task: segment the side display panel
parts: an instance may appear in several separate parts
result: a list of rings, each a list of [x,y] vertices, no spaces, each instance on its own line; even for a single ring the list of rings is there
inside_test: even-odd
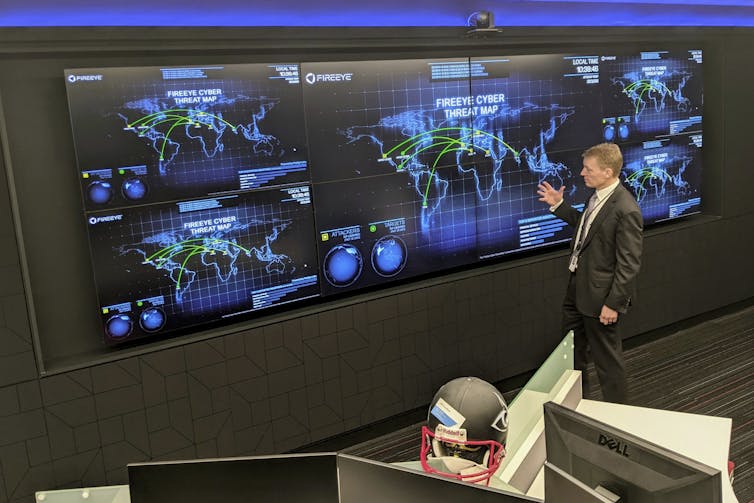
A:
[[[604,54],[600,57],[601,83],[603,90],[603,140],[611,142],[636,142],[678,134],[698,133],[702,131],[703,88],[702,69],[702,50],[671,50],[659,49],[634,53]]]
[[[661,140],[648,141],[638,145],[623,146],[624,162],[624,183],[634,194],[641,209],[645,225],[650,225],[656,222],[673,219],[700,212],[701,198],[701,135],[681,135]]]
[[[292,183],[308,181],[303,113],[297,64],[261,64],[179,68],[119,68],[66,70],[65,74],[84,203],[87,210],[142,204]]]
[[[309,186],[302,185],[206,199],[181,201],[90,214],[88,222],[100,308],[107,341],[117,343],[149,335],[157,335],[194,325],[205,324],[319,295]]]
[[[601,56],[602,79],[603,139],[620,143],[624,155],[623,182],[635,196],[643,214],[645,226],[701,212],[703,120],[703,55],[700,49],[671,50],[659,48],[634,53],[606,54]]]

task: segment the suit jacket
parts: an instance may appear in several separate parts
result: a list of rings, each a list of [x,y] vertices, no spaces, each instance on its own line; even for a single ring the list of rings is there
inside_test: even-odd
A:
[[[576,308],[584,315],[598,317],[604,304],[621,313],[625,313],[635,295],[637,277],[641,262],[643,218],[635,198],[621,183],[605,202],[594,219],[582,245],[574,280],[576,281]],[[576,229],[579,225],[583,214],[564,202],[553,213]],[[575,244],[574,238],[571,243],[571,252]]]

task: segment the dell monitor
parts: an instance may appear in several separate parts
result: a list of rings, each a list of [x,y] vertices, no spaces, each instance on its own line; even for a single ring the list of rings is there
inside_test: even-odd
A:
[[[715,469],[604,423],[552,402],[544,404],[546,454],[548,462],[592,489],[603,488],[620,497],[619,503],[720,503],[722,499],[721,472]]]

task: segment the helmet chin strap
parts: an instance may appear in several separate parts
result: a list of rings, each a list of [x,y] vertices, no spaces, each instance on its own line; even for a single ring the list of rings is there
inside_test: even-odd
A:
[[[436,465],[441,462],[444,467],[438,467],[442,472],[453,473],[465,478],[471,478],[470,482],[488,485],[488,477],[479,477],[479,480],[474,480],[474,476],[484,471],[486,467],[469,460],[463,458],[452,456],[443,456],[431,458],[431,464]]]
[[[489,466],[490,449],[486,448],[481,452],[474,452],[472,451],[463,453],[455,451],[436,438],[432,438],[432,446],[435,457],[452,457],[469,459],[477,465],[486,468]]]
[[[437,462],[442,462],[447,471],[451,473],[463,474],[472,471],[474,472],[479,471],[479,468],[485,468],[471,460],[453,456],[441,456],[432,458],[433,464]]]

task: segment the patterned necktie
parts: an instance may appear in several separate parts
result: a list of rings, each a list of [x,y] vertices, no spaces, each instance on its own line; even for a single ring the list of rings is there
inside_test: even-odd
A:
[[[597,202],[597,197],[596,192],[590,197],[588,204],[583,217],[582,222],[579,240],[575,249],[579,251],[585,239],[589,223]]]
[[[578,264],[578,257],[582,246],[584,242],[588,225],[593,212],[597,203],[596,191],[590,198],[584,213],[578,235],[578,240],[573,249],[569,262],[569,270],[574,273]]]

